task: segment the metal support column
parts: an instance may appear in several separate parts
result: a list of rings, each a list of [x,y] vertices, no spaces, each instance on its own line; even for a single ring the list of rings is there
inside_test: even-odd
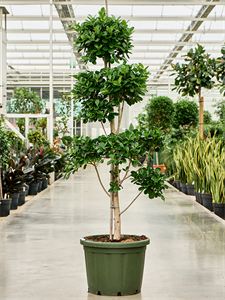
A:
[[[73,48],[71,50],[71,91],[73,88],[73,63],[74,61]],[[73,137],[73,95],[71,92],[71,137]]]
[[[49,138],[51,145],[53,142],[53,52],[52,54],[53,50],[53,5],[52,0],[50,0],[50,20],[49,24],[50,34],[50,45],[49,43],[50,49],[50,72],[49,76],[50,80],[49,85],[49,100],[50,104],[49,109],[49,125],[48,140]]]
[[[28,140],[29,126],[29,117],[27,114],[25,117],[25,131],[26,145],[28,148],[28,142],[29,144]]]

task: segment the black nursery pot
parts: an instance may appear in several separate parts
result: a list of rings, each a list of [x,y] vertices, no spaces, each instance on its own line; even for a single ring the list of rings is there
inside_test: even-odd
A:
[[[39,181],[38,184],[38,192],[41,192],[42,190],[42,181]]]
[[[14,193],[16,194],[10,194],[10,198],[12,199],[11,203],[10,210],[16,210],[18,205],[19,195],[19,193]]]
[[[25,188],[25,196],[28,196],[29,188],[30,187],[26,185]]]
[[[26,191],[22,191],[20,192],[19,193],[18,206],[20,206],[24,204],[25,202]]]
[[[212,195],[210,194],[205,193],[201,193],[202,205],[211,211],[213,211],[212,199]]]
[[[12,200],[11,198],[9,199],[5,199],[0,201],[1,202],[0,209],[0,217],[5,217],[9,215],[10,213],[10,208]]]
[[[46,189],[48,185],[48,179],[44,179],[46,180],[42,180],[42,190]]]
[[[31,182],[29,186],[29,190],[28,194],[31,195],[37,195],[38,189],[38,187],[39,183],[37,182],[32,182],[32,184]]]
[[[200,204],[202,204],[201,194],[200,193],[195,191],[196,201],[197,202]]]
[[[173,179],[169,179],[168,181],[172,186]]]
[[[55,172],[55,182],[58,178],[59,179],[63,176],[61,175],[63,174],[59,175],[61,172],[62,171],[58,172]]]
[[[215,214],[224,219],[225,219],[225,203],[213,203],[213,209]]]
[[[180,185],[181,181],[179,180],[176,181],[177,187],[177,189],[181,191],[181,186]]]
[[[187,195],[195,195],[194,186],[194,184],[186,184],[187,190]]]
[[[186,184],[180,183],[181,189],[181,191],[185,194],[187,194],[187,189]]]

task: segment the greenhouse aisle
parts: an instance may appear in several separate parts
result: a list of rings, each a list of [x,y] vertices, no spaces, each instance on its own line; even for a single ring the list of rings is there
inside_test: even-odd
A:
[[[87,293],[87,287],[83,249],[79,242],[80,237],[93,234],[108,233],[109,225],[109,201],[99,184],[93,168],[90,166],[81,170],[68,180],[61,179],[29,201],[15,213],[1,221],[0,252],[0,300],[38,300],[49,299],[94,300],[115,299],[115,297],[96,296]],[[185,299],[194,300],[225,300],[225,222],[203,208],[191,198],[171,188],[165,192],[166,198],[165,203],[160,199],[150,200],[143,194],[122,217],[122,233],[144,234],[150,237],[151,242],[147,249],[145,269],[141,294],[126,297],[123,299],[142,300],[181,300]],[[137,187],[126,183],[121,195],[121,208],[123,209],[137,195]],[[109,177],[106,165],[102,165],[100,170],[104,182],[107,183]]]

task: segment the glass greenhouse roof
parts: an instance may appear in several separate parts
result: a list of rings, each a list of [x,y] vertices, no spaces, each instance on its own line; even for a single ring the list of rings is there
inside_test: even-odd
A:
[[[124,0],[108,0],[109,14],[113,14],[129,21],[129,27],[134,26],[133,42],[134,47],[128,63],[136,63],[140,62],[149,67],[151,74],[148,84],[168,84],[170,71],[170,64],[177,61],[182,62],[182,57],[190,48],[195,47],[198,42],[204,46],[206,51],[214,57],[219,57],[221,48],[225,42],[225,1],[197,1],[192,0],[182,1],[160,1],[138,0],[134,1]],[[69,78],[73,43],[69,40],[71,36],[71,31],[66,32],[71,22],[83,22],[88,14],[96,15],[106,1],[89,0],[65,1],[42,0],[38,1],[28,0],[9,0],[0,2],[0,6],[5,6],[9,13],[7,17],[7,54],[8,78],[10,82],[18,81],[18,78],[26,78],[30,80],[35,73],[35,78],[49,72],[50,54],[50,2],[54,3],[52,17],[53,23],[53,49],[52,53],[53,59],[53,72],[58,75],[57,80],[63,80],[63,76]],[[87,65],[90,70],[103,67],[100,60],[98,66]],[[77,63],[73,71],[78,72],[83,66]],[[171,58],[172,53],[176,56]],[[74,55],[78,54],[74,50]]]

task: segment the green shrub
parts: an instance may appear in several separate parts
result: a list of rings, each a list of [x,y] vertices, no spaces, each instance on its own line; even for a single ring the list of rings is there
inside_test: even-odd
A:
[[[198,105],[193,101],[186,100],[182,100],[177,102],[174,104],[175,109],[175,113],[173,125],[175,128],[179,128],[181,126],[187,125],[191,125],[194,127],[196,127],[198,123],[199,117],[199,112]]]
[[[212,116],[210,112],[205,110],[204,109],[203,116],[204,124],[210,124],[212,121]]]
[[[148,103],[146,107],[147,113],[146,119],[147,118],[148,129],[149,129],[155,126],[165,131],[167,129],[171,126],[173,122],[174,112],[174,106],[173,102],[169,97],[163,96],[159,96],[153,98],[149,100],[149,105]]]
[[[45,146],[49,145],[49,142],[42,133],[41,131],[37,130],[33,130],[28,133],[28,139],[31,144],[32,142],[34,146],[37,147]]]

